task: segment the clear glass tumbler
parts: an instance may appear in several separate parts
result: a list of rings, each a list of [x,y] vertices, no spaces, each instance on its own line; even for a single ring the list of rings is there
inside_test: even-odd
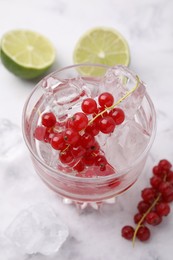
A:
[[[113,68],[115,78],[109,75],[112,68],[102,65],[82,64],[68,67],[55,71],[41,80],[36,86],[28,98],[24,107],[23,116],[23,133],[26,144],[30,152],[35,170],[40,177],[47,186],[58,194],[67,201],[72,201],[79,205],[86,205],[87,203],[100,205],[104,201],[113,198],[127,190],[135,183],[142,171],[155,136],[156,126],[156,117],[154,107],[149,96],[146,91],[142,102],[134,116],[144,133],[148,132],[148,141],[144,150],[134,159],[130,165],[120,168],[111,174],[104,176],[96,176],[91,178],[77,176],[68,172],[62,170],[54,165],[54,157],[56,156],[47,143],[40,147],[34,137],[34,130],[40,119],[40,114],[47,110],[52,110],[63,120],[70,110],[70,106],[76,103],[76,99],[85,97],[85,95],[95,97],[99,94],[99,88],[105,87],[101,91],[109,90],[110,87],[112,91],[117,91],[113,84],[118,75],[121,84],[124,84],[130,88],[135,85],[137,80],[136,75],[127,68],[122,66],[118,66]],[[106,72],[108,78],[104,77]],[[88,76],[88,74],[93,76]],[[142,86],[143,84],[140,80]]]

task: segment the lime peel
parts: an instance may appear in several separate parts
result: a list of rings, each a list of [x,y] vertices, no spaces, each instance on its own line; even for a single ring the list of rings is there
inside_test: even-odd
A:
[[[46,38],[40,34],[29,30],[13,30],[3,35],[1,42],[1,58],[2,62],[7,69],[17,76],[28,79],[34,78],[39,76],[45,72],[50,68],[53,63],[55,59],[55,50],[51,42]]]

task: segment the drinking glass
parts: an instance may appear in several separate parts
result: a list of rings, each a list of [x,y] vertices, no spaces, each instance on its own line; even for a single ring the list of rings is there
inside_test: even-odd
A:
[[[43,144],[34,139],[34,130],[39,123],[40,116],[44,111],[51,110],[59,116],[60,120],[64,120],[64,116],[71,112],[70,106],[76,106],[76,99],[82,100],[85,96],[89,96],[96,97],[100,91],[102,92],[111,88],[111,91],[116,92],[116,83],[114,87],[114,80],[118,77],[122,84],[124,84],[129,88],[137,83],[137,78],[135,74],[127,68],[123,66],[110,67],[102,65],[90,64],[80,64],[71,66],[55,71],[41,80],[35,87],[28,98],[24,107],[23,114],[23,133],[26,144],[30,152],[31,158],[36,172],[47,186],[61,196],[66,203],[74,202],[80,208],[84,207],[89,204],[96,208],[100,206],[103,202],[107,201],[113,202],[116,197],[126,191],[136,182],[142,171],[155,136],[156,126],[156,118],[154,106],[149,96],[146,91],[141,104],[135,113],[134,119],[140,126],[144,134],[148,133],[148,141],[145,148],[128,166],[122,167],[105,176],[85,177],[81,177],[71,173],[69,169],[65,171],[56,165],[55,161],[56,153],[51,148],[49,144]],[[105,78],[112,69],[115,73],[115,79]],[[139,81],[142,87],[145,84],[141,81]],[[111,149],[113,153],[113,145]],[[106,153],[109,153],[108,148]]]

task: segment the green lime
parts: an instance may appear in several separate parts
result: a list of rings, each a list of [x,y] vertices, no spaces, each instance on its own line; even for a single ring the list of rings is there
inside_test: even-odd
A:
[[[53,63],[55,59],[55,50],[53,46],[49,40],[43,36],[38,33],[27,30],[14,30],[8,32],[4,34],[1,40],[1,59],[6,68],[14,74],[19,77],[27,79],[31,79],[39,76],[45,72],[50,68]]]
[[[114,66],[120,64],[127,66],[129,64],[130,56],[129,48],[127,43],[123,36],[117,31],[113,29],[107,28],[98,27],[86,32],[79,40],[75,47],[73,55],[73,59],[75,64],[86,63],[98,64],[102,64],[110,66]],[[91,71],[90,67],[80,69],[83,74],[88,75],[96,76],[100,74],[100,69],[95,68]]]

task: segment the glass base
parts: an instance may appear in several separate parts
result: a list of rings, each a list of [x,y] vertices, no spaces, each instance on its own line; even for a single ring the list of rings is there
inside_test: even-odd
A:
[[[117,197],[113,197],[102,201],[94,202],[86,202],[74,201],[68,198],[63,198],[63,203],[68,205],[71,204],[75,205],[77,209],[80,213],[85,210],[85,209],[90,207],[91,208],[95,210],[100,210],[104,204],[115,204],[115,203],[117,199]]]

